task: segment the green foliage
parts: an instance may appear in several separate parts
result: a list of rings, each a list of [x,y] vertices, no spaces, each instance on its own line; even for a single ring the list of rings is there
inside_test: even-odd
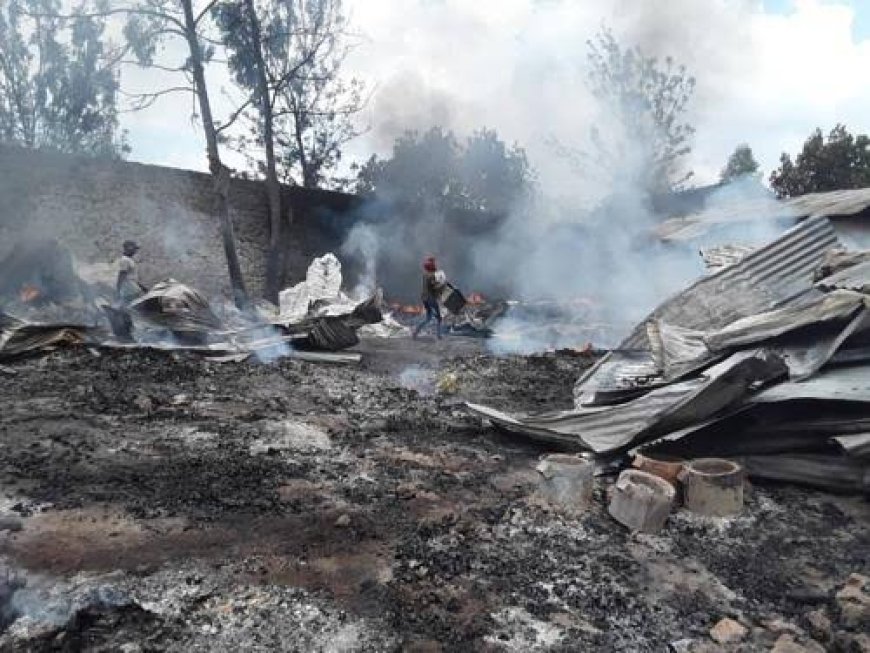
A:
[[[332,58],[311,64],[302,77],[289,84],[282,93],[282,109],[279,113],[279,127],[276,131],[276,141],[283,153],[281,161],[285,179],[296,180],[306,187],[320,187],[327,184],[342,185],[342,181],[334,176],[334,172],[341,159],[344,145],[360,135],[361,130],[352,118],[365,106],[365,84],[357,78],[344,79],[339,76],[340,62]]]
[[[779,198],[799,196],[808,193],[870,187],[870,139],[865,133],[854,136],[841,124],[837,124],[825,139],[820,129],[816,129],[805,142],[802,150],[793,161],[789,154],[783,153],[780,159],[780,167],[771,173],[769,182]]]
[[[46,148],[64,152],[106,156],[121,156],[130,151],[118,130],[118,114],[116,102],[119,84],[115,56],[104,37],[105,19],[88,15],[84,4],[69,17],[60,17],[61,0],[11,0],[0,4],[0,140],[33,148]],[[105,3],[98,3],[96,9],[105,10]]]
[[[493,130],[481,129],[460,144],[452,132],[435,127],[422,134],[407,132],[396,140],[391,158],[383,159],[373,156],[358,169],[357,193],[376,193],[380,196],[419,207],[438,209],[465,209],[504,213],[533,192],[534,177],[524,150],[516,144],[509,148]]]
[[[262,55],[273,114],[273,127],[279,172],[285,181],[309,187],[339,184],[332,174],[341,158],[343,145],[360,134],[352,117],[363,108],[365,87],[360,80],[342,78],[341,69],[348,52],[347,25],[341,0],[266,0],[256,3],[257,26],[253,25],[242,0],[226,0],[215,7],[214,15],[229,53],[228,62],[238,84],[251,94],[253,107],[260,107],[260,90],[258,86],[258,55]],[[233,140],[235,147],[248,155],[253,164],[262,172],[263,160],[249,155],[264,145],[265,119],[262,109],[245,112],[247,130]]]
[[[748,176],[759,176],[759,164],[755,159],[749,144],[740,144],[730,156],[725,166],[719,175],[722,182],[730,182]]]
[[[584,173],[606,177],[602,182],[623,185],[627,183],[648,192],[661,192],[677,188],[690,178],[693,173],[684,171],[684,157],[690,153],[694,128],[681,120],[695,89],[696,82],[683,65],[678,65],[669,57],[662,62],[655,58],[646,56],[639,47],[623,48],[609,29],[604,28],[587,44],[589,69],[587,84],[594,97],[601,103],[604,114],[601,125],[593,127],[590,134],[591,146],[586,151],[574,152],[571,158]]]

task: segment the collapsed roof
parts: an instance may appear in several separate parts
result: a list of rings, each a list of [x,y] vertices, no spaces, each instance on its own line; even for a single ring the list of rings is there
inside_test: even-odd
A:
[[[682,215],[665,220],[655,230],[657,236],[666,241],[688,241],[704,234],[718,225],[731,225],[742,222],[771,222],[783,219],[792,219],[796,220],[815,217],[842,218],[862,215],[870,210],[870,188],[863,188],[804,194],[797,197],[778,200],[771,195],[756,192],[747,197],[725,198]],[[723,190],[717,186],[712,192]]]
[[[865,442],[870,429],[870,271],[866,256],[845,253],[826,217],[812,217],[721,271],[703,278],[656,308],[623,342],[576,382],[574,410],[540,415],[510,415],[477,404],[468,407],[506,431],[549,443],[586,450],[601,459],[614,458],[641,447],[686,457],[716,455],[743,458],[751,476],[799,482],[839,490],[870,491],[870,451]]]

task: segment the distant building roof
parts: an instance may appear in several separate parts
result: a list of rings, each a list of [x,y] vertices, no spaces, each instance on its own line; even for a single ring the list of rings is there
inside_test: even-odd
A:
[[[779,201],[771,196],[760,195],[748,197],[739,194],[729,197],[725,186],[710,187],[710,192],[703,194],[704,203],[694,211],[684,213],[667,219],[655,229],[656,236],[667,241],[685,241],[701,236],[716,226],[750,221],[788,219],[799,220],[815,216],[825,216],[833,219],[857,216],[866,213],[870,217],[870,188],[813,193]]]

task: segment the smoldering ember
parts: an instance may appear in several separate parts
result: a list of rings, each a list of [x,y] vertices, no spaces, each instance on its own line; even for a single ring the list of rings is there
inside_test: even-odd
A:
[[[781,15],[764,3],[709,3],[701,20],[693,0],[625,14],[627,3],[504,3],[497,20],[467,3],[385,2],[391,11],[332,0],[132,0],[128,4],[24,0],[0,4],[0,651],[673,651],[867,652],[870,639],[870,138],[839,123],[823,131],[808,123],[803,151],[791,157],[799,109],[846,120],[852,113],[819,100],[774,117],[739,101],[725,77],[740,69],[740,89],[778,82],[765,68],[771,54],[746,36],[808,12],[821,35],[831,5],[809,2]],[[762,165],[778,161],[765,180],[750,145],[742,144],[710,176],[711,130],[732,138],[756,141]],[[867,11],[854,5],[835,16],[853,16],[856,51]],[[577,85],[555,64],[579,57]],[[509,90],[493,77],[496,59],[510,75]]]

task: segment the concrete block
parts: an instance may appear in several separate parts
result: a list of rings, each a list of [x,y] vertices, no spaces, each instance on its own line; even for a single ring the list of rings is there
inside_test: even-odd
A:
[[[710,637],[716,642],[720,644],[730,644],[738,642],[745,638],[749,630],[737,621],[730,618],[722,618],[710,631]]]
[[[675,488],[662,478],[639,470],[629,469],[621,473],[615,485],[609,505],[609,513],[618,521],[632,530],[648,532],[656,532],[662,528],[673,506],[675,495]]]

